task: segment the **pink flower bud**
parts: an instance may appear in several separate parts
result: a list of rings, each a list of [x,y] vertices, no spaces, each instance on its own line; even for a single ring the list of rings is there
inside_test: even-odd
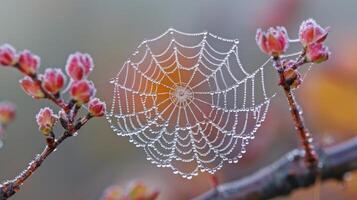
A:
[[[16,51],[12,46],[8,44],[5,44],[0,47],[0,64],[4,66],[9,66],[14,65],[17,61],[17,56]]]
[[[307,20],[302,22],[301,26],[300,24],[299,35],[299,39],[303,46],[307,46],[313,43],[319,43],[323,42],[326,38],[328,34],[328,28],[323,28],[318,24],[317,24],[315,20],[311,19],[309,19]]]
[[[6,125],[13,121],[15,117],[16,109],[15,105],[11,103],[7,102],[0,102],[0,124]]]
[[[267,32],[264,32],[260,29],[257,30],[256,37],[256,42],[262,52],[272,56],[278,56],[284,53],[288,47],[289,42],[288,39],[288,35],[285,28],[283,27],[276,27],[274,28],[272,27],[267,30]]]
[[[88,76],[89,74],[92,70],[94,66],[93,61],[90,55],[78,52],[75,53],[70,55],[67,61],[66,68],[66,73],[74,80],[80,80]]]
[[[40,83],[34,81],[29,77],[27,76],[25,77],[19,81],[22,88],[25,92],[27,94],[33,97],[34,98],[41,98],[45,97],[45,95],[41,89]]]
[[[66,81],[66,77],[65,76],[62,72],[61,69],[56,68],[54,69],[49,68],[47,69],[46,69],[44,74],[43,77],[42,83],[45,90],[50,93],[52,94],[56,94],[61,90],[64,85]]]
[[[93,82],[89,81],[84,79],[84,80],[75,81],[71,86],[70,89],[70,93],[71,97],[75,100],[77,104],[81,105],[89,102],[90,99],[95,95],[96,91]]]
[[[24,50],[24,51],[20,53],[18,62],[19,68],[24,74],[29,75],[35,75],[40,65],[40,60],[39,56],[35,55],[29,51],[28,50]]]
[[[331,53],[328,48],[328,47],[324,45],[321,43],[315,43],[307,46],[306,51],[306,60],[307,62],[320,63],[327,60],[329,57]]]
[[[46,136],[47,136],[52,132],[53,128],[53,127],[57,121],[57,116],[55,116],[51,108],[45,107],[46,108],[42,108],[36,116],[36,121],[39,127],[39,130]]]
[[[106,106],[105,102],[103,102],[97,98],[93,98],[89,103],[88,106],[89,113],[93,116],[98,117],[100,117],[104,115],[106,111]]]

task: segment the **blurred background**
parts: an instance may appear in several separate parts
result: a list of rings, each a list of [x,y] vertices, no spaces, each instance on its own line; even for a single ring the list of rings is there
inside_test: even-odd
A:
[[[313,133],[318,145],[329,146],[356,136],[357,126],[357,60],[355,55],[357,51],[357,14],[355,10],[357,1],[353,0],[290,0],[243,0],[239,1],[189,0],[170,1],[154,0],[147,1],[132,0],[128,1],[110,0],[101,1],[91,0],[65,0],[59,1],[37,0],[1,0],[0,5],[0,44],[7,42],[19,49],[27,48],[42,57],[42,70],[46,67],[64,67],[68,55],[76,51],[87,52],[93,56],[95,63],[95,69],[91,76],[98,90],[98,96],[110,102],[112,93],[109,81],[118,71],[126,59],[144,38],[153,38],[171,27],[187,32],[201,32],[205,30],[227,38],[240,38],[240,56],[244,66],[258,66],[268,58],[259,51],[255,43],[255,32],[258,27],[264,28],[275,25],[285,25],[291,38],[296,38],[300,22],[310,17],[315,18],[321,25],[332,27],[327,42],[333,54],[329,61],[318,66],[314,66],[302,86],[297,92],[299,101],[303,107],[307,125]],[[67,140],[24,185],[21,191],[12,198],[16,200],[28,199],[75,200],[98,200],[105,189],[111,185],[126,185],[135,180],[141,180],[151,187],[161,191],[159,199],[182,200],[197,196],[210,188],[210,176],[203,173],[189,181],[173,174],[169,169],[158,168],[147,161],[144,152],[128,142],[127,138],[115,136],[104,118],[92,121],[80,131],[79,136]],[[21,75],[14,70],[0,68],[0,101],[6,100],[16,103],[19,110],[16,121],[9,127],[3,147],[0,151],[0,180],[12,178],[20,172],[34,155],[42,150],[44,141],[36,126],[35,115],[39,109],[45,105],[49,105],[48,101],[34,101],[22,92],[17,82]],[[286,101],[280,93],[273,101],[265,123],[258,132],[256,138],[248,147],[248,152],[238,164],[227,164],[217,174],[220,182],[227,182],[247,175],[275,160],[299,144],[291,122]],[[357,173],[353,173],[344,184],[331,181],[314,187],[297,191],[290,196],[278,199],[312,199],[316,191],[321,191],[321,199],[357,199]],[[278,90],[276,74],[265,74],[270,81],[269,90]]]

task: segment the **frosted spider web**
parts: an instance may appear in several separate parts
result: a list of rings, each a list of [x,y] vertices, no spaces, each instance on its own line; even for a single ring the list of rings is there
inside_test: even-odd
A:
[[[190,34],[170,28],[165,33],[153,39],[143,41],[130,58],[124,64],[116,77],[112,79],[113,88],[113,97],[111,109],[107,114],[107,119],[111,123],[111,127],[118,135],[129,137],[129,141],[144,149],[148,160],[160,167],[167,167],[172,169],[174,173],[189,179],[201,172],[208,172],[212,174],[223,167],[224,162],[237,163],[244,153],[250,140],[254,139],[256,132],[266,117],[271,98],[276,94],[268,95],[265,88],[264,71],[269,59],[262,66],[251,68],[256,70],[249,74],[242,65],[238,56],[238,40],[225,39],[211,33],[206,32]]]

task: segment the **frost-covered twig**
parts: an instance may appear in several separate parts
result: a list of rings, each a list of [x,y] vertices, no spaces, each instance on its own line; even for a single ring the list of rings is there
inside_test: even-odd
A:
[[[319,151],[320,161],[322,165],[319,175],[315,173],[314,169],[306,165],[304,161],[304,152],[299,149],[296,149],[288,153],[278,160],[270,165],[244,178],[231,182],[220,185],[215,189],[213,189],[194,199],[197,200],[253,200],[262,200],[287,195],[300,188],[308,187],[314,184],[319,177],[323,181],[332,179],[340,181],[343,181],[346,173],[357,170],[357,136],[355,138],[331,147]]]
[[[273,65],[278,73],[279,75],[279,85],[283,88],[285,96],[287,99],[290,110],[291,116],[300,139],[304,150],[306,163],[311,167],[316,168],[318,167],[318,156],[315,150],[312,137],[305,125],[302,113],[302,110],[299,106],[294,96],[293,89],[296,89],[302,82],[301,74],[299,73],[298,68],[306,63],[320,63],[327,60],[330,56],[330,52],[324,42],[328,34],[328,28],[323,28],[312,19],[308,19],[301,24],[299,32],[299,40],[303,47],[302,51],[295,60],[286,60],[283,55],[286,51],[290,41],[286,29],[283,27],[271,27],[265,33],[260,29],[257,30],[256,41],[261,51],[273,57]]]
[[[62,97],[62,93],[66,93],[62,90],[66,80],[66,76],[62,73],[61,69],[55,69],[49,68],[45,70],[44,74],[39,74],[38,69],[40,65],[40,58],[27,50],[17,53],[12,46],[5,44],[0,47],[0,64],[5,67],[11,67],[16,69],[26,76],[19,81],[23,89],[27,94],[35,99],[47,99],[54,103],[59,109],[58,115],[54,114],[53,110],[47,107],[40,110],[36,117],[40,132],[44,135],[47,143],[42,153],[38,154],[28,165],[26,169],[13,179],[0,184],[0,200],[5,200],[17,193],[26,180],[37,170],[48,156],[57,149],[58,146],[66,139],[76,134],[79,129],[84,125],[93,117],[99,117],[104,115],[105,111],[105,103],[94,97],[96,90],[93,83],[86,79],[94,66],[92,59],[88,54],[83,54],[78,52],[70,56],[67,62],[66,71],[67,75],[71,78],[69,89],[70,97],[67,101]],[[64,131],[62,135],[57,137],[53,130],[54,127],[59,120]],[[78,111],[84,104],[88,104],[88,113],[82,117],[78,117]],[[3,117],[3,121],[9,119]]]
[[[20,186],[22,186],[27,179],[38,169],[49,155],[56,150],[59,145],[66,139],[69,137],[73,136],[74,133],[82,126],[88,122],[88,120],[92,117],[89,115],[76,124],[76,128],[70,131],[65,131],[62,135],[62,136],[55,140],[51,139],[52,138],[47,138],[47,144],[41,154],[36,155],[34,159],[30,161],[26,169],[23,171],[16,177],[12,180],[7,181],[1,184],[0,185],[0,200],[4,200],[10,197],[20,190]]]
[[[303,112],[296,100],[290,84],[286,79],[284,75],[284,70],[279,70],[284,67],[281,63],[280,57],[275,57],[273,60],[275,66],[279,74],[281,82],[280,84],[284,91],[285,96],[288,102],[289,108],[295,128],[300,138],[303,148],[305,152],[305,159],[308,164],[312,167],[316,167],[318,163],[318,157],[313,143],[313,139],[311,135],[305,125],[303,116]],[[299,59],[294,63],[297,63],[301,60]],[[293,66],[299,66],[294,64],[293,64]]]
[[[204,195],[197,199],[266,199],[289,193],[296,188],[310,185],[314,183],[317,177],[322,176],[322,179],[333,178],[341,178],[345,172],[356,168],[357,148],[357,138],[352,145],[348,144],[352,152],[343,152],[344,147],[340,147],[332,150],[327,149],[325,159],[323,154],[318,155],[314,146],[312,137],[309,132],[304,123],[302,112],[295,99],[293,90],[299,87],[302,82],[301,75],[297,69],[306,63],[320,63],[327,60],[330,55],[330,51],[324,43],[328,33],[328,28],[323,28],[312,19],[308,19],[301,24],[299,32],[299,40],[303,47],[301,52],[295,60],[286,60],[283,54],[285,53],[289,45],[289,38],[285,27],[271,27],[265,33],[260,29],[257,30],[256,41],[261,51],[273,57],[273,65],[279,75],[279,84],[283,89],[289,105],[292,118],[300,140],[302,144],[303,151],[299,150],[294,150],[272,165],[242,180],[220,186],[215,190]],[[339,157],[340,151],[348,157],[347,161]],[[319,156],[323,157],[319,160]]]

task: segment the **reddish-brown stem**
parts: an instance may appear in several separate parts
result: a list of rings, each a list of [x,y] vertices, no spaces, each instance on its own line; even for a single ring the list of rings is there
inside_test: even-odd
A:
[[[302,143],[302,145],[305,151],[305,159],[308,165],[312,167],[316,166],[318,162],[318,154],[317,154],[313,143],[313,139],[311,135],[305,125],[304,122],[302,114],[303,113],[300,107],[296,101],[293,93],[290,86],[286,83],[282,68],[280,58],[275,56],[274,60],[274,64],[279,74],[281,82],[280,83],[283,89],[284,89],[284,93],[286,97],[290,108],[290,112],[296,129]]]
[[[318,157],[313,143],[313,139],[311,135],[305,125],[303,120],[301,108],[299,107],[291,90],[291,89],[284,88],[284,92],[289,104],[290,108],[291,115],[293,119],[295,126],[296,129],[302,142],[303,147],[305,151],[305,157],[307,162],[312,166],[316,165],[318,160]]]
[[[0,200],[6,200],[20,190],[20,186],[22,186],[27,179],[37,170],[51,153],[55,151],[58,146],[67,138],[71,136],[80,128],[85,124],[86,124],[91,117],[92,116],[88,115],[85,117],[76,124],[74,129],[70,131],[65,131],[62,136],[55,140],[52,138],[47,138],[47,144],[42,153],[38,155],[29,163],[27,168],[16,177],[12,180],[6,182],[2,184],[0,184]]]

